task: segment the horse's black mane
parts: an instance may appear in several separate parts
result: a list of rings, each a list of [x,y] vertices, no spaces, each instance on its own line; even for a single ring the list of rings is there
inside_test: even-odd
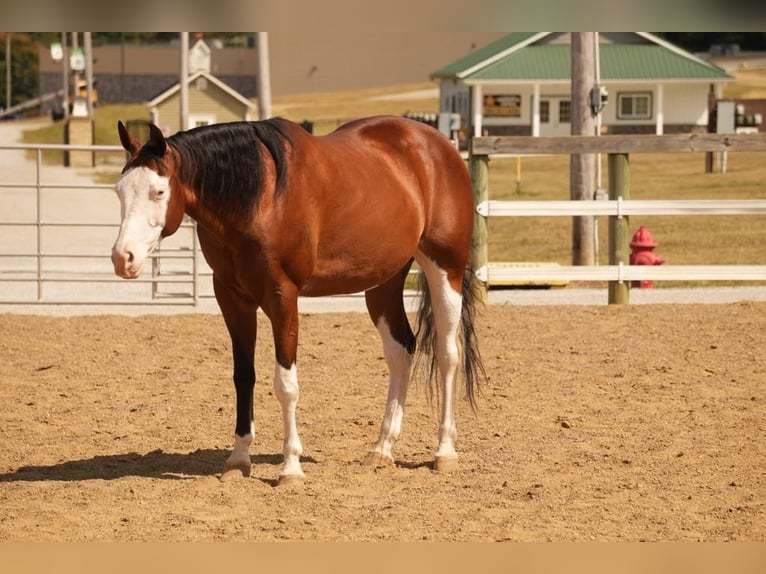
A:
[[[181,159],[179,177],[181,181],[195,189],[201,199],[221,214],[245,214],[256,204],[264,187],[265,173],[259,141],[265,146],[274,161],[277,171],[276,192],[283,190],[287,177],[287,155],[290,139],[285,131],[282,119],[275,118],[263,121],[215,124],[177,133],[167,139],[168,144],[178,151]]]

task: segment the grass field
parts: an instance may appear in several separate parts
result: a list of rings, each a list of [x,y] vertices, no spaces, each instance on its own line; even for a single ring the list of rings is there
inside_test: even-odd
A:
[[[631,159],[631,198],[636,199],[766,199],[766,171],[763,153],[729,153],[727,173],[704,174],[704,153],[688,154],[632,154]],[[630,223],[631,234],[640,224],[648,227],[658,243],[657,253],[673,264],[766,264],[766,216],[632,216]],[[335,119],[348,119],[386,113],[401,115],[409,111],[436,112],[439,106],[433,83],[420,84],[363,90],[275,97],[273,101],[273,113],[295,121]],[[569,264],[571,260],[571,220],[567,218],[491,218],[489,224],[489,261],[530,261]],[[565,156],[546,157],[527,157],[522,160],[520,189],[517,193],[516,159],[492,159],[490,169],[490,195],[492,199],[546,200],[569,198],[569,159]],[[148,119],[148,110],[142,105],[125,106],[102,106],[95,111],[95,140],[97,144],[118,144],[116,120]],[[728,88],[732,95],[745,93],[750,97],[766,97],[766,70],[748,71],[736,74],[738,81]],[[63,121],[26,134],[26,142],[63,142]],[[607,219],[601,217],[598,223],[599,263],[607,263]],[[605,155],[603,161],[603,189],[608,187]],[[665,281],[664,285],[679,285]]]

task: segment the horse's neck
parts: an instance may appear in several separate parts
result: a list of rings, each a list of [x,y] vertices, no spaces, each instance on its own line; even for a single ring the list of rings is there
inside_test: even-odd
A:
[[[206,201],[202,199],[197,191],[193,190],[189,187],[185,187],[187,195],[185,206],[185,213],[200,225],[216,236],[222,237],[227,229],[231,227],[230,223],[209,206]]]

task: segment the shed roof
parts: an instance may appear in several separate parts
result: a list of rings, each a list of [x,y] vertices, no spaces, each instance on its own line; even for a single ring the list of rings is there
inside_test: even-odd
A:
[[[569,81],[571,77],[571,55],[569,43],[554,42],[546,44],[546,40],[552,33],[523,34],[515,33],[504,37],[489,45],[433,73],[434,78],[454,77],[470,83],[489,81]],[[599,46],[600,72],[602,80],[653,80],[684,81],[688,80],[729,81],[734,80],[724,70],[650,34],[637,33],[636,42],[626,43],[601,42]]]
[[[503,55],[512,50],[519,49],[537,33],[520,33],[516,32],[502,37],[483,47],[478,48],[474,51],[446,66],[436,71],[431,76],[438,77],[458,76],[463,72],[471,69],[477,66],[485,65],[494,58],[499,55]]]
[[[212,75],[204,71],[198,71],[188,77],[188,83],[192,83],[200,77],[203,77],[224,92],[244,105],[249,109],[253,109],[255,106],[251,101],[223,82]],[[175,94],[180,91],[180,82],[178,82],[152,99],[148,103],[148,107],[155,107]]]

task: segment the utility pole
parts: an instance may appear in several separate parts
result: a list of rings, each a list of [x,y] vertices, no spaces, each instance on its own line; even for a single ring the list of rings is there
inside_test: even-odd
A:
[[[180,92],[179,96],[180,102],[180,122],[179,131],[184,131],[189,128],[188,121],[188,87],[189,65],[189,37],[188,32],[180,32],[180,60],[181,64],[180,79]]]
[[[92,44],[92,36],[91,32],[83,32],[83,37],[85,61],[87,112],[89,118],[93,118],[93,67]]]
[[[73,71],[73,89],[72,93],[73,105],[79,93],[79,88],[80,74],[79,70],[75,69]],[[79,32],[71,32],[72,48],[72,52],[73,54],[79,50]]]
[[[271,99],[270,76],[269,62],[268,39],[268,32],[256,32],[256,45],[258,61],[258,72],[256,85],[259,116],[260,120],[271,118]]]
[[[595,84],[595,55],[594,32],[571,32],[571,132],[572,136],[583,135],[591,136],[595,134],[595,118],[590,107],[590,93]],[[570,166],[570,200],[593,200],[596,187],[595,176],[595,154],[572,154]],[[577,216],[573,218],[572,231],[572,265],[595,265],[595,252],[594,245],[595,231],[594,218],[590,216]]]
[[[64,107],[64,120],[69,120],[69,50],[67,47],[67,32],[61,32],[61,48],[63,56],[61,62],[62,74],[63,72],[62,85],[63,95],[61,103]]]
[[[11,32],[6,32],[6,49],[5,53],[6,67],[6,97],[5,104],[6,110],[12,106],[12,69],[11,46]]]
[[[67,32],[61,32],[63,58],[62,59],[62,65],[63,75],[62,82],[63,96],[62,94],[63,114],[64,120],[68,120],[70,115],[69,108],[69,51],[67,47]]]

